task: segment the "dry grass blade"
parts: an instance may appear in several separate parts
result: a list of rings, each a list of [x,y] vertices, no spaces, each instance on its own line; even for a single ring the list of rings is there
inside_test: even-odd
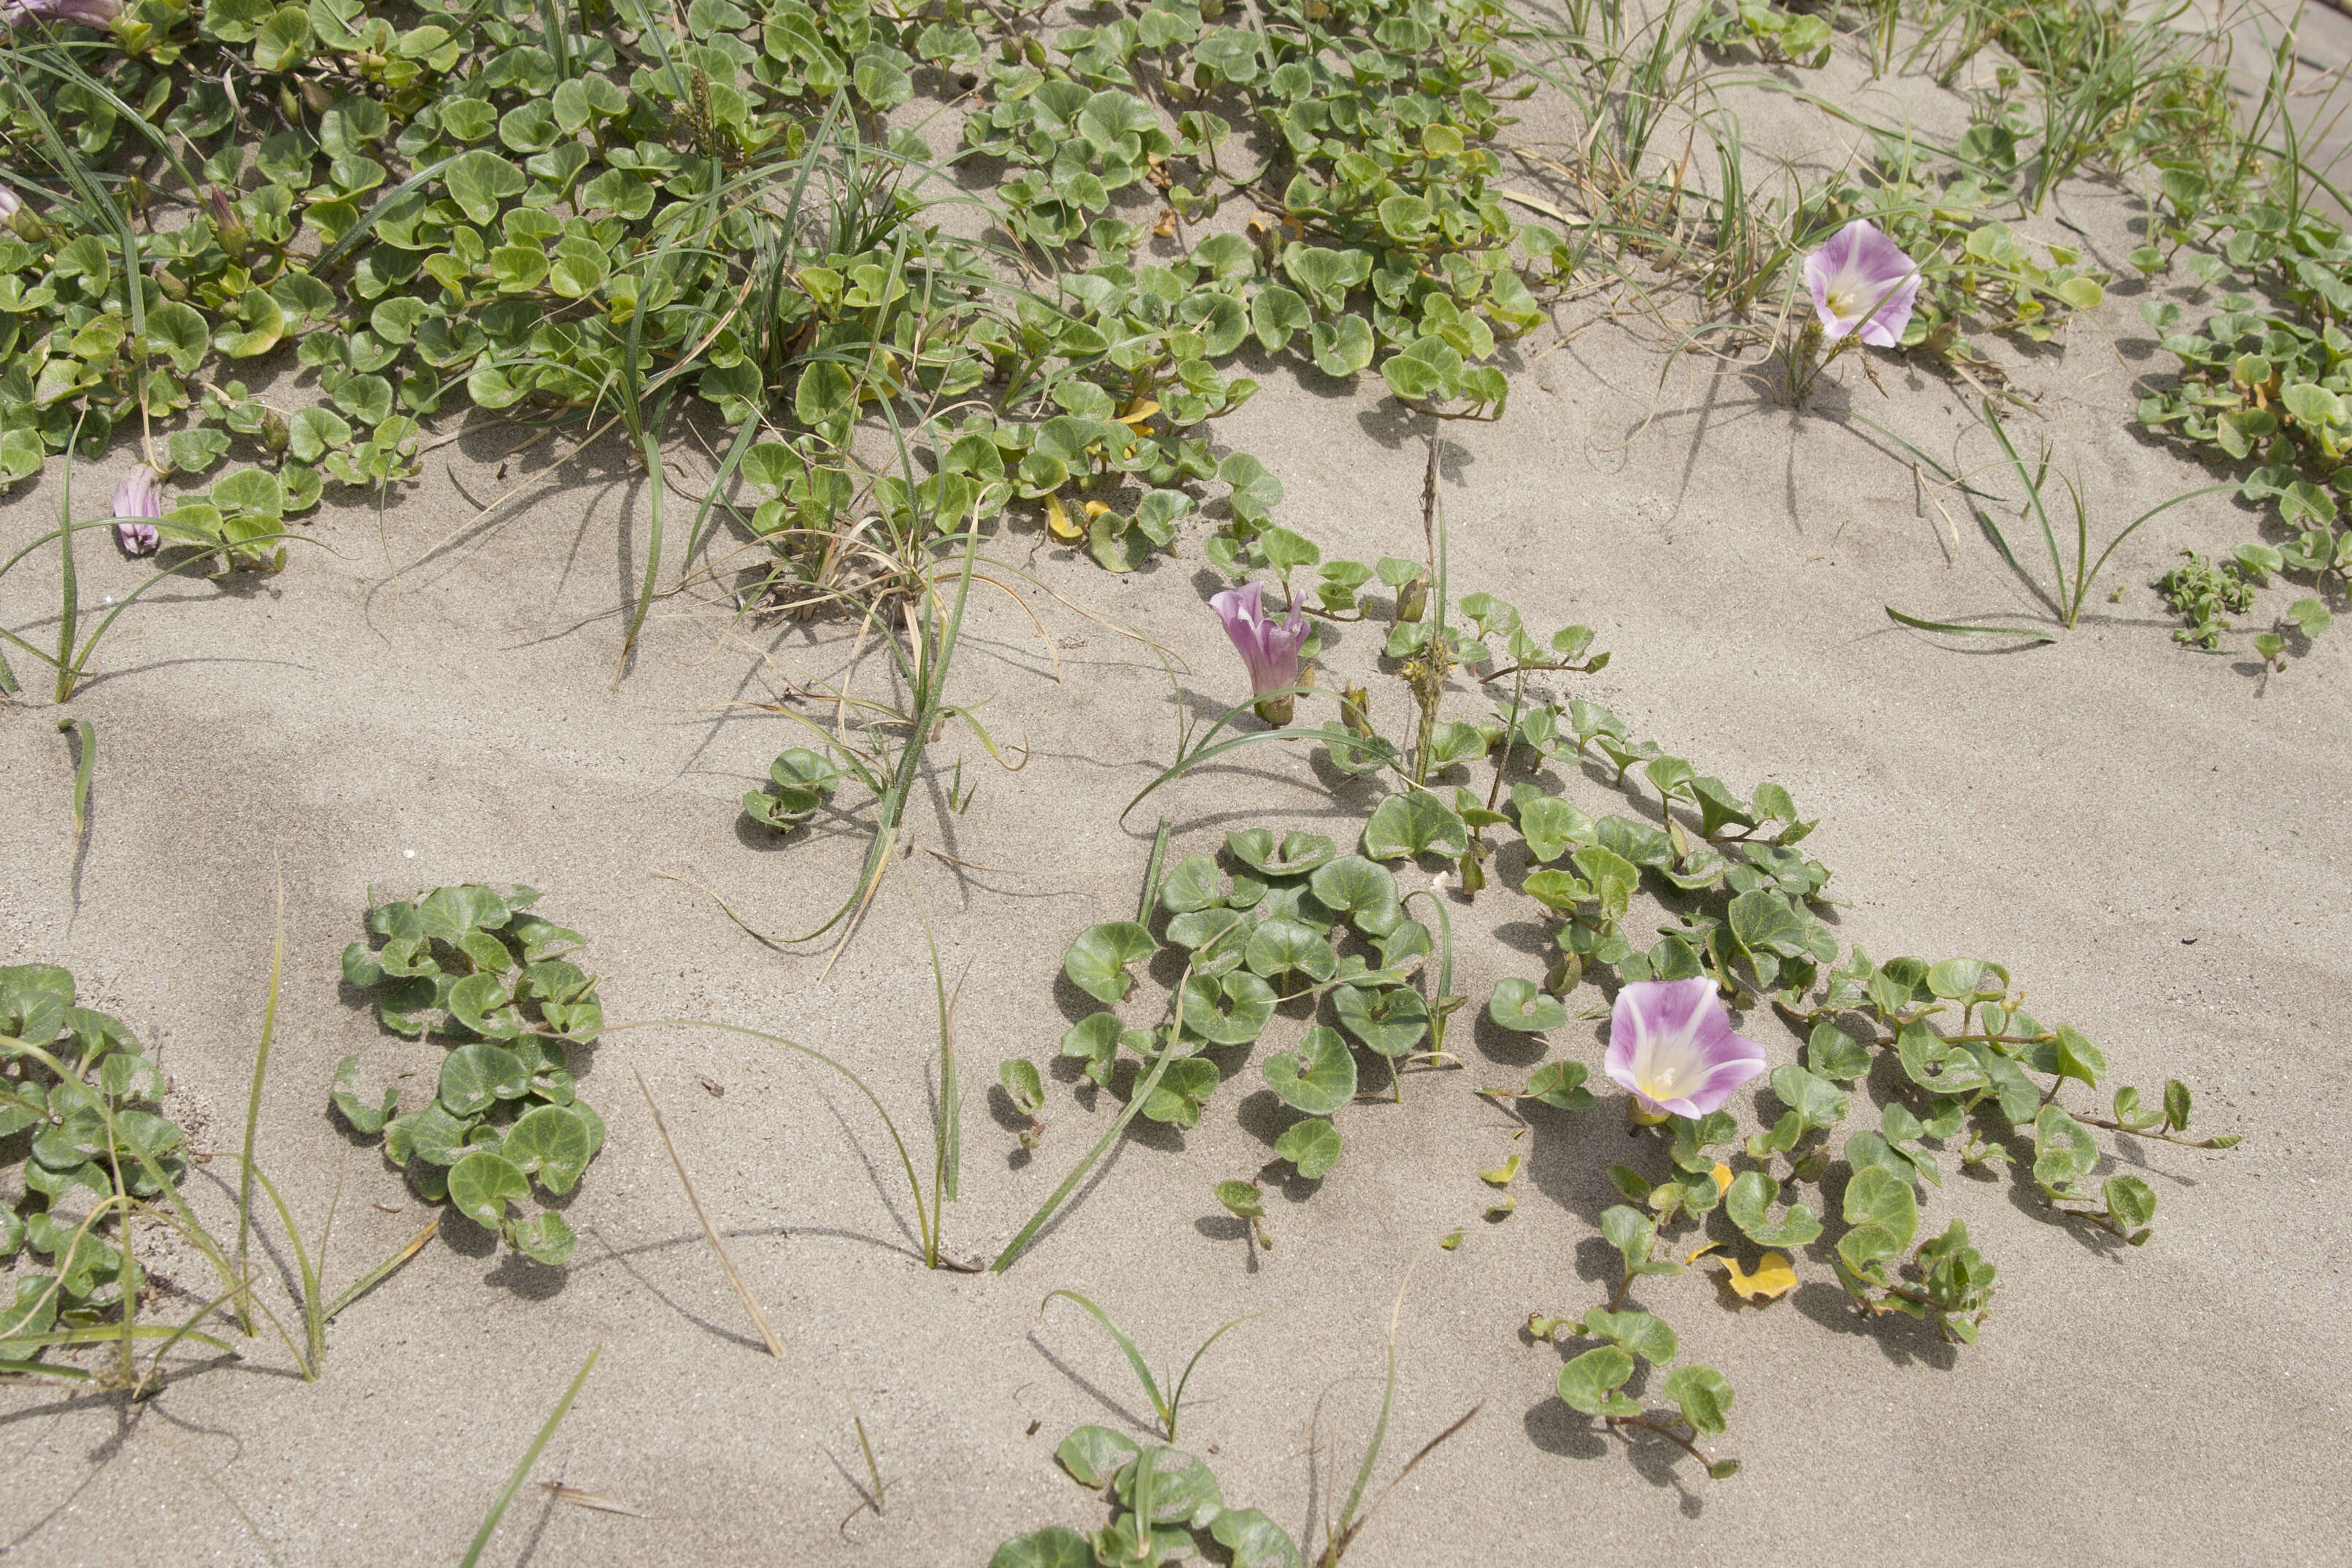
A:
[[[770,1354],[781,1360],[786,1353],[764,1312],[742,1279],[715,1227],[711,1224],[641,1071],[634,1073],[661,1139],[712,1250],[745,1311],[761,1333]]]
[[[538,1484],[542,1491],[555,1500],[566,1502],[589,1511],[612,1513],[635,1518],[646,1518],[644,1513],[601,1494],[559,1481],[542,1481]]]

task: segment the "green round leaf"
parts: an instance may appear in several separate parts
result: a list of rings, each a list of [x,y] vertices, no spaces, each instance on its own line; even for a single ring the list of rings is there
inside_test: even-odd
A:
[[[1172,915],[1211,909],[1222,904],[1220,873],[1214,861],[1207,855],[1190,855],[1181,860],[1161,883],[1160,893],[1161,904]]]
[[[1427,1006],[1420,992],[1407,985],[1370,990],[1351,984],[1335,987],[1330,994],[1334,1011],[1341,1025],[1369,1048],[1384,1056],[1392,1058],[1406,1055],[1425,1036],[1430,1023]]]
[[[1228,833],[1226,848],[1237,860],[1265,876],[1279,877],[1304,875],[1330,861],[1338,852],[1333,841],[1324,836],[1300,832],[1285,832],[1277,851],[1273,834],[1268,830],[1255,829]]]
[[[448,1176],[448,1197],[458,1209],[487,1229],[502,1230],[505,1224],[508,1202],[527,1200],[530,1186],[521,1171],[500,1155],[478,1150],[465,1155],[451,1169]]]
[[[1583,1322],[1584,1331],[1656,1364],[1663,1365],[1675,1358],[1679,1344],[1672,1327],[1650,1313],[1634,1311],[1614,1312],[1597,1308],[1588,1312]]]
[[[1639,1415],[1641,1406],[1617,1391],[1634,1371],[1634,1357],[1612,1343],[1585,1352],[1563,1365],[1555,1383],[1559,1397],[1579,1411],[1591,1416]]]
[[[1073,983],[1107,1004],[1116,1004],[1125,998],[1133,982],[1125,967],[1151,956],[1160,946],[1145,927],[1133,922],[1115,922],[1092,926],[1082,932],[1066,953],[1063,970]]]
[[[571,1190],[586,1167],[592,1154],[588,1126],[577,1113],[562,1105],[550,1103],[539,1105],[518,1119],[505,1135],[501,1154],[527,1176],[535,1176],[541,1186],[559,1196]]]
[[[1057,1448],[1055,1457],[1075,1479],[1090,1490],[1098,1490],[1108,1485],[1121,1468],[1129,1463],[1139,1450],[1136,1443],[1123,1435],[1104,1427],[1089,1426],[1074,1429]],[[1084,1568],[1092,1568],[1089,1558]]]
[[[1333,913],[1354,915],[1360,912],[1394,909],[1399,904],[1394,875],[1387,868],[1358,854],[1330,860],[1315,871],[1308,883],[1315,897]],[[1383,933],[1367,932],[1374,936]]]
[[[1821,1221],[1804,1206],[1792,1204],[1777,1222],[1767,1218],[1780,1193],[1777,1180],[1756,1170],[1742,1171],[1724,1195],[1724,1210],[1751,1240],[1762,1246],[1781,1248],[1804,1246],[1820,1237]]]
[[[568,1262],[576,1249],[576,1237],[563,1216],[551,1211],[544,1211],[514,1226],[510,1236],[515,1246],[537,1261],[551,1267],[560,1267]]]
[[[1169,1061],[1159,1082],[1145,1101],[1140,1114],[1151,1120],[1190,1128],[1197,1124],[1201,1108],[1222,1082],[1222,1075],[1213,1063],[1201,1057],[1186,1057]]]
[[[1273,1152],[1279,1157],[1290,1160],[1303,1179],[1317,1180],[1325,1176],[1336,1162],[1340,1151],[1340,1136],[1329,1122],[1316,1116],[1291,1125],[1276,1142]]]
[[[1314,927],[1293,920],[1278,917],[1262,921],[1250,937],[1244,958],[1250,970],[1270,980],[1296,971],[1312,984],[1330,980],[1338,967],[1338,956],[1330,943]]]
[[[1418,789],[1403,794],[1391,794],[1381,801],[1362,831],[1362,853],[1372,860],[1385,861],[1434,852],[1456,859],[1468,851],[1467,830],[1460,816],[1432,792]]]
[[[1562,1002],[1542,991],[1536,984],[1524,978],[1507,977],[1497,982],[1487,1009],[1490,1019],[1503,1028],[1521,1032],[1542,1032],[1565,1027],[1570,1020]]]
[[[1266,981],[1246,971],[1236,970],[1214,978],[1195,974],[1186,980],[1181,1013],[1186,1035],[1218,1046],[1237,1046],[1252,1043],[1258,1038],[1274,1014],[1278,998]]]
[[[1261,1069],[1265,1080],[1285,1103],[1312,1116],[1328,1115],[1352,1101],[1358,1087],[1357,1065],[1342,1037],[1336,1030],[1319,1026],[1307,1030],[1296,1052],[1278,1052],[1269,1056]]]
[[[499,1100],[520,1099],[530,1092],[530,1070],[519,1053],[496,1046],[478,1042],[455,1049],[444,1061],[439,1079],[439,1102],[453,1117],[465,1118],[480,1114]]]
[[[1734,1390],[1725,1378],[1711,1368],[1695,1365],[1679,1368],[1668,1375],[1662,1389],[1665,1397],[1678,1406],[1686,1420],[1698,1432],[1717,1435],[1727,1429],[1725,1414],[1734,1398]]]

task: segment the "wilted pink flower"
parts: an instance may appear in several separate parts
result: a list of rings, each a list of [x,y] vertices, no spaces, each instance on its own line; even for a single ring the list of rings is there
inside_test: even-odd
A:
[[[1858,331],[1863,342],[1878,347],[1895,347],[1909,319],[1920,282],[1919,269],[1891,238],[1866,219],[1854,219],[1804,259],[1802,272],[1825,336],[1834,342]]]
[[[1766,1070],[1766,1058],[1762,1047],[1733,1032],[1712,980],[1697,977],[1681,980],[1631,982],[1622,987],[1614,1004],[1603,1070],[1612,1081],[1633,1094],[1646,1111],[1698,1118],[1717,1110],[1736,1090]]]
[[[135,465],[117,486],[113,501],[116,537],[121,549],[132,557],[154,554],[160,546],[160,533],[152,522],[127,520],[159,518],[162,515],[161,476],[152,466],[143,463]]]
[[[32,18],[61,23],[77,23],[95,28],[110,27],[123,8],[123,0],[11,0],[0,8],[0,25],[14,26]]]
[[[1294,601],[1285,620],[1277,623],[1267,618],[1263,603],[1263,586],[1255,581],[1212,595],[1210,602],[1247,666],[1260,716],[1276,725],[1289,723],[1295,697],[1290,695],[1268,696],[1298,685],[1299,650],[1309,630],[1302,611]]]
[[[5,224],[12,220],[23,205],[21,198],[4,182],[0,182],[0,224]]]

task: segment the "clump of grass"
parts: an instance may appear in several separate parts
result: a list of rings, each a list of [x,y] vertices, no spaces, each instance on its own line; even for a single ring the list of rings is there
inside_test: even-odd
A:
[[[1245,1314],[1229,1321],[1210,1334],[1195,1351],[1165,1395],[1133,1341],[1102,1308],[1081,1293],[1066,1288],[1050,1291],[1041,1303],[1040,1312],[1056,1298],[1069,1299],[1091,1315],[1111,1336],[1123,1354],[1147,1396],[1169,1441],[1175,1442],[1185,1387],[1202,1358],[1228,1332],[1256,1314]]]

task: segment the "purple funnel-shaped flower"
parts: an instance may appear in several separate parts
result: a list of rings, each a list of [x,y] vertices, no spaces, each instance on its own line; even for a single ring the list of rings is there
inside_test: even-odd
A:
[[[1894,241],[1866,219],[1855,219],[1804,258],[1802,272],[1825,336],[1834,342],[1858,331],[1863,342],[1878,347],[1895,347],[1910,318],[1920,281],[1918,268]]]
[[[1732,1092],[1767,1069],[1762,1047],[1733,1032],[1712,980],[1698,977],[1672,981],[1642,981],[1626,984],[1616,998],[1603,1068],[1610,1079],[1633,1094],[1646,1111],[1698,1118],[1720,1108]]]
[[[0,7],[0,25],[14,26],[36,18],[59,23],[77,23],[95,28],[110,27],[123,8],[123,0],[13,0]]]
[[[160,476],[154,468],[143,463],[134,466],[117,486],[113,500],[116,536],[121,548],[131,556],[145,556],[154,554],[160,546],[160,534],[152,522],[127,520],[157,518],[162,516]]]
[[[1263,605],[1263,586],[1255,580],[1236,589],[1213,594],[1210,601],[1247,667],[1260,716],[1277,726],[1290,721],[1294,699],[1291,695],[1267,696],[1298,685],[1298,653],[1308,632],[1306,618],[1295,601],[1281,622],[1269,621]]]

